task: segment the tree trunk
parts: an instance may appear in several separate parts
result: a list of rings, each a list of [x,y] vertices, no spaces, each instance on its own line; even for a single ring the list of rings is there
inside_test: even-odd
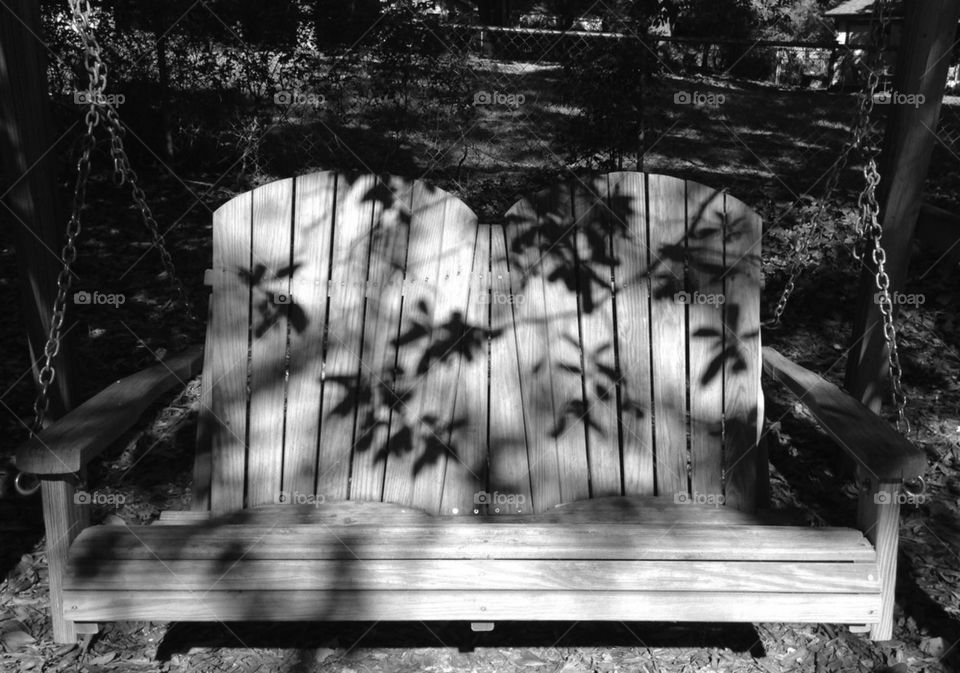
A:
[[[159,117],[162,128],[163,151],[166,160],[173,161],[174,155],[173,135],[169,111],[169,67],[167,53],[167,36],[163,33],[157,40],[158,78],[158,97]]]
[[[60,252],[63,240],[62,224],[56,180],[56,159],[48,97],[44,46],[37,36],[41,34],[39,4],[36,0],[9,0],[0,4],[0,109],[4,131],[0,136],[5,195],[2,215],[13,227],[20,281],[23,319],[26,329],[35,381],[51,322],[51,313],[57,290],[56,278],[61,267]],[[50,388],[49,419],[55,419],[75,405],[70,338],[65,338],[54,361],[56,376]]]
[[[960,0],[930,0],[922,3],[906,2],[903,32],[894,79],[893,95],[908,96],[900,100],[891,100],[883,153],[881,160],[882,180],[878,193],[881,206],[883,234],[882,243],[887,255],[886,269],[889,276],[891,292],[902,289],[906,279],[912,240],[921,204],[922,190],[929,170],[946,78],[960,13]],[[872,263],[862,270],[846,381],[847,389],[874,411],[879,411],[887,388],[888,364],[881,317],[875,298],[876,291]],[[919,94],[925,98],[924,104],[914,104],[909,97]]]

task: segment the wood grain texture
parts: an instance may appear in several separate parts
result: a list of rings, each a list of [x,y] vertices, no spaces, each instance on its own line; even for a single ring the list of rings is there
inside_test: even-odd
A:
[[[615,228],[612,253],[616,263],[614,270],[616,285],[616,315],[618,346],[618,399],[623,461],[624,493],[631,495],[651,495],[655,493],[650,343],[650,282],[647,272],[649,265],[647,229],[646,178],[641,173],[621,172],[609,174],[607,203]]]
[[[573,621],[645,621],[655,614],[658,621],[731,622],[849,623],[858,624],[876,622],[879,605],[878,594],[744,593],[706,592],[617,592],[600,590],[579,592],[525,591],[483,592],[344,591],[340,592],[285,591],[217,592],[199,597],[195,592],[118,592],[72,591],[65,594],[69,616],[76,620],[275,621],[347,621],[452,620],[463,621],[494,620],[498,621],[521,620],[555,621],[559,615]]]
[[[612,234],[615,226],[606,202],[608,188],[606,176],[585,183],[573,181],[573,215],[576,225],[577,277],[580,338],[581,342],[583,423],[586,435],[591,496],[608,496],[622,494],[621,459],[618,420],[617,389],[620,382],[616,365],[616,339],[612,287],[613,269]]]
[[[520,377],[523,383],[521,390],[527,447],[532,508],[534,512],[540,512],[561,503],[561,496],[558,459],[553,433],[555,422],[553,383],[550,368],[549,351],[552,346],[547,325],[542,271],[539,267],[541,256],[541,239],[538,232],[538,214],[536,206],[526,199],[511,207],[506,216],[506,243],[511,259],[510,283],[513,294],[517,296],[514,309],[515,330]],[[515,475],[514,480],[524,476]]]
[[[722,444],[725,340],[723,319],[724,313],[724,194],[710,188],[687,181],[687,233],[685,240],[687,263],[686,291],[688,299],[687,341],[689,345],[691,487],[694,494],[723,496],[723,448]]]
[[[523,290],[521,277],[517,267],[512,266],[506,240],[507,230],[502,227],[493,227],[491,233],[491,285],[490,322],[491,326],[489,400],[489,486],[490,492],[516,496],[516,509],[526,513],[535,511],[531,485],[531,458],[528,454],[528,441],[526,425],[535,423],[533,419],[526,420],[525,416],[532,408],[531,395],[519,355],[529,344],[520,341],[532,332],[537,333],[538,327],[520,324],[527,295]],[[475,508],[479,514],[497,514],[496,507],[480,503]],[[501,515],[509,511],[501,508]],[[510,514],[518,513],[511,508]]]
[[[667,176],[649,175],[647,180],[650,258],[652,277],[651,322],[651,344],[656,483],[659,495],[684,494],[688,492],[688,468],[686,384],[687,380],[686,357],[686,307],[678,298],[678,293],[685,291],[684,242],[686,231],[686,193],[684,181]]]
[[[419,460],[428,450],[427,441],[435,440],[432,429],[421,422],[426,412],[424,390],[429,377],[428,351],[438,293],[437,279],[439,271],[445,208],[443,195],[431,194],[421,183],[413,183],[412,190],[409,238],[405,276],[403,282],[403,299],[400,334],[397,338],[397,358],[396,362],[397,388],[396,404],[392,410],[390,435],[386,460],[383,499],[400,504],[412,504],[416,482],[427,472],[437,490],[441,482],[435,464],[425,464]]]
[[[883,481],[871,476],[862,468],[858,467],[858,479],[868,487],[861,489],[858,500],[858,525],[876,549],[881,593],[881,604],[878,622],[871,626],[870,635],[871,640],[890,640],[893,636],[894,610],[900,521],[900,501],[898,496],[903,492],[899,481]]]
[[[75,643],[79,632],[74,623],[74,619],[64,616],[63,580],[68,570],[68,560],[71,544],[90,523],[90,513],[89,506],[75,504],[74,499],[77,490],[72,476],[59,475],[52,478],[47,476],[41,480],[41,490],[45,535],[45,550],[48,570],[50,605],[54,640],[59,643]]]
[[[476,231],[474,257],[468,270],[464,270],[469,293],[464,315],[466,323],[461,329],[452,331],[450,336],[458,340],[459,364],[455,382],[455,400],[451,415],[452,425],[447,443],[453,451],[447,456],[439,513],[469,515],[474,510],[474,495],[486,488],[488,463],[489,357],[489,327],[490,249],[491,226],[474,224]]]
[[[367,501],[346,500],[311,504],[290,504],[264,505],[214,517],[208,512],[182,511],[163,511],[151,525],[177,525],[209,522],[209,525],[227,525],[260,524],[282,526],[293,524],[320,524],[345,526],[354,525],[388,525],[399,523],[442,521],[444,517],[434,517],[423,511],[390,503]]]
[[[780,593],[880,593],[880,581],[876,563],[849,563],[564,560],[366,560],[357,563],[341,560],[285,560],[255,561],[243,559],[226,565],[216,560],[153,560],[99,561],[89,564],[74,564],[64,579],[64,590],[132,591],[147,586],[154,590],[215,592],[237,590],[262,591],[340,591],[347,590],[474,591],[533,590],[556,591],[638,591]]]
[[[281,490],[284,494],[313,493],[315,488],[318,446],[320,435],[320,410],[318,402],[323,397],[323,337],[326,329],[327,297],[331,243],[335,213],[338,176],[333,171],[300,176],[295,183],[292,270],[290,277],[293,297],[289,334],[289,354],[285,427],[283,453],[283,477]]]
[[[873,547],[858,530],[839,528],[809,528],[768,525],[647,525],[623,524],[600,528],[591,524],[532,524],[520,526],[507,523],[489,523],[481,526],[457,516],[451,521],[439,526],[428,523],[338,527],[309,524],[272,525],[172,526],[145,526],[135,530],[117,526],[97,526],[83,531],[71,550],[71,562],[118,559],[294,560],[299,559],[356,559],[530,559],[685,560],[870,562],[876,559]]]
[[[763,367],[766,374],[788,388],[811,413],[820,425],[851,458],[873,478],[887,480],[910,480],[922,475],[927,467],[927,459],[924,453],[900,434],[887,422],[851,396],[813,372],[789,360],[772,348],[766,347],[763,351]]]
[[[757,445],[757,427],[762,421],[759,415],[760,370],[758,366],[760,295],[761,219],[753,210],[735,198],[725,194],[726,230],[724,296],[725,343],[727,351],[724,358],[724,493],[727,505],[748,511],[756,507],[756,486],[758,454]]]
[[[398,382],[396,373],[397,343],[401,325],[403,285],[410,229],[412,184],[398,178],[382,179],[376,187],[382,202],[379,219],[373,224],[368,277],[370,292],[364,311],[364,334],[361,354],[361,380],[358,393],[350,498],[358,500],[379,500],[383,497],[385,466],[389,439],[400,423],[400,417],[393,416],[402,411],[396,388]]]
[[[452,474],[463,468],[461,452],[464,442],[478,439],[469,432],[464,437],[457,430],[469,428],[474,422],[486,424],[484,409],[456,408],[463,366],[476,356],[483,364],[474,370],[474,379],[462,383],[483,389],[486,382],[486,350],[481,331],[471,328],[467,321],[470,308],[471,280],[478,233],[476,216],[458,199],[440,189],[421,189],[419,200],[415,191],[414,209],[424,209],[423,226],[437,229],[441,238],[434,280],[435,291],[425,339],[417,344],[421,349],[421,360],[417,367],[420,391],[419,432],[422,436],[422,453],[416,456],[411,505],[433,513],[440,513],[444,486],[452,487],[451,498],[458,508],[471,501],[473,492],[463,491],[460,480],[446,481],[448,469]],[[479,411],[483,418],[473,418],[470,411]]]
[[[252,506],[279,501],[282,492],[283,434],[286,393],[285,383],[289,303],[283,303],[277,294],[263,291],[257,282],[259,278],[279,280],[280,292],[290,296],[289,277],[282,272],[291,266],[294,189],[293,178],[266,184],[252,191],[252,292],[250,378],[250,391],[248,425],[247,488],[246,506]]]
[[[543,287],[544,312],[538,317],[546,324],[546,349],[544,363],[549,372],[553,411],[550,433],[555,442],[556,461],[558,465],[561,502],[570,502],[589,497],[589,474],[586,441],[586,404],[583,398],[583,357],[578,313],[577,262],[576,250],[578,229],[574,208],[573,183],[565,183],[558,187],[539,193],[536,198],[539,232],[539,272]]]
[[[247,405],[246,393],[250,331],[250,299],[252,196],[249,192],[233,198],[217,210],[213,218],[213,268],[224,270],[224,282],[215,287],[211,295],[212,321],[208,327],[216,346],[204,360],[204,378],[211,380],[212,396],[211,415],[214,421],[211,443],[211,452],[213,468],[210,489],[211,510],[216,513],[240,509],[244,506],[246,467]]]
[[[382,202],[370,196],[380,179],[373,175],[361,177],[338,190],[333,231],[323,393],[321,405],[322,415],[317,471],[316,492],[327,499],[346,499],[349,493],[349,483],[357,409],[359,384],[362,366],[361,356],[372,227],[382,213]]]
[[[478,523],[542,524],[547,523],[614,524],[721,525],[803,525],[804,516],[801,510],[764,510],[749,514],[732,508],[691,504],[677,506],[673,499],[653,496],[617,496],[597,498],[562,504],[541,513],[504,516],[479,514],[469,518]],[[233,525],[250,524],[284,526],[291,524],[319,524],[365,526],[415,522],[443,526],[456,519],[451,516],[432,516],[421,510],[388,503],[350,500],[308,505],[266,505],[212,518],[209,512],[183,511],[164,511],[152,525],[175,525],[208,522],[212,525]]]
[[[181,354],[168,357],[160,363],[117,381],[44,429],[17,449],[17,467],[22,471],[37,474],[68,474],[78,472],[92,459],[98,455],[127,430],[136,424],[141,414],[163,394],[175,385],[183,386],[199,372],[203,356],[200,348],[194,347]]]

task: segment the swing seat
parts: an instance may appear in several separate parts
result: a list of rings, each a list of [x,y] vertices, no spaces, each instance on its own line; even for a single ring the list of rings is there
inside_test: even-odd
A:
[[[484,629],[492,622],[518,620],[770,621],[844,623],[883,639],[891,638],[900,483],[922,474],[926,457],[865,407],[819,377],[759,344],[761,218],[740,201],[702,185],[668,176],[621,172],[563,184],[513,205],[502,225],[482,225],[460,200],[423,182],[323,172],[268,184],[234,198],[215,212],[208,332],[203,353],[188,352],[115,384],[51,426],[19,451],[18,466],[42,475],[54,635],[62,643],[112,620],[467,620]],[[202,363],[202,393],[191,512],[165,512],[155,526],[88,526],[88,508],[75,502],[72,478],[165,390],[195,374]],[[857,462],[861,477],[857,528],[810,528],[766,507],[768,477],[762,430],[761,370],[794,392],[841,448]]]
[[[549,514],[490,517],[431,516],[390,504],[266,506],[217,520],[186,523],[175,518],[144,528],[93,526],[75,540],[64,586],[65,614],[78,621],[133,620],[179,621],[460,620],[473,621],[548,620],[646,620],[778,622],[836,621],[866,624],[879,618],[881,603],[879,573],[874,548],[858,530],[783,526],[727,508],[658,504],[658,498],[609,498],[560,506]]]

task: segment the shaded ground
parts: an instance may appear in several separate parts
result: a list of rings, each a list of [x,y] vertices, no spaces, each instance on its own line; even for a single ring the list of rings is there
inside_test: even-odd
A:
[[[933,264],[938,255],[918,250],[907,292],[924,293],[927,303],[902,311],[902,355],[915,441],[929,453],[927,502],[903,512],[896,641],[875,645],[838,627],[799,625],[501,625],[491,634],[472,634],[462,625],[292,625],[238,625],[231,634],[220,628],[129,623],[108,625],[88,649],[53,646],[45,613],[47,589],[36,500],[0,500],[1,569],[6,577],[0,594],[0,670],[95,671],[347,671],[496,670],[589,671],[804,671],[945,670],[940,658],[960,636],[960,333],[957,329],[955,267]],[[766,223],[764,316],[769,314],[782,284],[787,252],[808,228],[798,222],[809,205],[800,196],[817,192],[822,173],[837,156],[853,104],[850,95],[777,89],[755,84],[667,77],[650,94],[645,170],[679,175],[729,190],[761,211]],[[386,141],[368,135],[354,145],[357,166],[431,178],[475,207],[483,221],[495,221],[520,194],[537,188],[568,169],[562,133],[571,116],[561,103],[559,72],[546,68],[528,70],[503,66],[504,72],[479,74],[476,87],[526,95],[525,105],[508,110],[481,109],[476,127],[412,130],[399,153],[383,153]],[[138,369],[180,335],[194,343],[202,340],[202,326],[188,324],[173,301],[127,196],[112,189],[102,175],[90,189],[91,203],[77,269],[79,289],[126,293],[124,307],[78,307],[73,316],[83,398],[113,379]],[[147,413],[141,427],[118,442],[94,468],[91,481],[128,497],[121,509],[95,511],[97,516],[147,523],[162,510],[187,507],[198,389],[196,381],[185,392]],[[858,175],[852,168],[842,177],[843,209],[831,210],[826,243],[799,284],[784,327],[764,334],[765,342],[837,382],[841,380],[857,271],[845,250]],[[776,430],[771,449],[775,502],[802,505],[812,519],[845,526],[854,520],[855,496],[846,465],[834,458],[831,444],[779,389],[769,389],[767,415]],[[204,306],[202,275],[210,260],[210,213],[250,179],[178,165],[175,171],[156,166],[140,170],[193,301]],[[27,433],[18,419],[28,420],[31,394],[9,229],[0,227],[0,340],[3,344],[0,429],[8,440],[0,456],[8,457]],[[298,155],[287,151],[303,138],[298,135],[267,150],[259,181],[289,173],[336,166],[323,143]],[[948,132],[931,171],[930,198],[956,212],[960,170]],[[673,104],[678,90],[725,95],[724,103],[712,109]],[[944,117],[951,124],[958,120],[957,107],[947,106]]]

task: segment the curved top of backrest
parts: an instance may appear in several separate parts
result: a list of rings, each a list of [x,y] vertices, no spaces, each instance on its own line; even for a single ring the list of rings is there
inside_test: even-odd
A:
[[[274,193],[282,185],[298,181],[324,183],[335,179],[339,188],[349,188],[356,184],[363,184],[365,192],[361,200],[386,204],[397,198],[402,187],[418,184],[426,191],[440,198],[456,200],[476,218],[472,210],[456,196],[423,180],[409,181],[399,177],[385,174],[377,175],[331,171],[319,171],[290,178],[284,178],[268,182],[233,197],[214,210],[215,219],[219,211],[235,208],[240,203],[244,203],[254,194],[259,192]],[[371,179],[375,180],[374,184],[370,184]]]

